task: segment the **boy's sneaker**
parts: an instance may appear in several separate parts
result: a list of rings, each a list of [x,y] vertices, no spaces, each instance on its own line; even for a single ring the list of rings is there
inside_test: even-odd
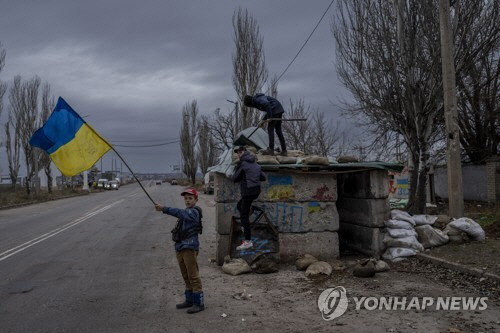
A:
[[[236,247],[236,250],[239,251],[248,249],[253,247],[253,244],[251,240],[244,240],[240,246]]]

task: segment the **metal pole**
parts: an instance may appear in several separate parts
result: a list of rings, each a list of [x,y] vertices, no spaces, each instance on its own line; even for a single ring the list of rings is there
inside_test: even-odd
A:
[[[114,147],[110,145],[111,148],[121,160],[126,166],[128,168],[132,175],[136,180],[137,181],[144,192],[148,197],[155,206],[156,204],[156,203],[145,189],[140,181],[136,176],[134,173],[123,158],[121,156],[114,148]]]
[[[439,8],[440,20],[441,48],[444,101],[445,123],[446,129],[447,151],[447,167],[448,185],[449,207],[449,216],[456,218],[462,217],[464,212],[462,173],[460,149],[459,131],[457,105],[455,75],[455,69],[453,59],[452,34],[450,19],[450,11],[449,0],[440,0]]]

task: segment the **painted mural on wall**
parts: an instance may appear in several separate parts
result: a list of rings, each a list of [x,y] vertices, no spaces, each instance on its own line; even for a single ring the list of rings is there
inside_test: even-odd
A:
[[[281,232],[300,232],[330,230],[333,231],[337,229],[338,214],[334,203],[326,203],[311,201],[313,202],[302,203],[292,202],[288,203],[282,202],[256,202],[255,204],[263,209],[273,225]],[[236,203],[224,203],[224,214],[228,213],[231,215],[239,215],[236,207]],[[255,218],[253,215],[250,218],[251,223]]]
[[[289,175],[279,175],[269,174],[267,183],[265,184],[267,197],[271,200],[277,200],[275,201],[286,200],[294,200],[295,196],[293,185],[293,178]]]
[[[389,178],[389,197],[394,198],[407,199],[409,195],[409,185],[410,187],[409,178],[409,172],[405,166],[401,173],[393,172],[389,172],[390,177]]]

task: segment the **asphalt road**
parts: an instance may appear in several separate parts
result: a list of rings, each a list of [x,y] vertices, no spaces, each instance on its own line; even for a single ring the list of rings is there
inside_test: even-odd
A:
[[[7,210],[0,211],[0,332],[124,332],[168,331],[175,323],[164,313],[168,314],[179,299],[179,275],[170,235],[173,219],[155,211],[151,203],[136,183],[114,190]],[[181,188],[164,184],[160,186],[150,182],[146,187],[154,199],[163,204],[182,207],[182,199],[179,195]],[[176,281],[176,287],[171,286],[169,281]]]

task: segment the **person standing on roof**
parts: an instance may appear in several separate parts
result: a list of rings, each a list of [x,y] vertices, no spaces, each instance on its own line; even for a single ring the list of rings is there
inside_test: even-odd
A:
[[[274,132],[276,131],[281,147],[281,155],[287,156],[287,151],[285,141],[282,130],[282,123],[281,119],[284,113],[284,109],[279,101],[271,96],[267,96],[261,93],[259,93],[254,96],[245,95],[244,100],[244,106],[255,108],[266,113],[260,124],[267,119],[274,119],[279,118],[279,120],[273,120],[268,122],[269,147],[262,154],[274,155]]]
[[[260,182],[267,180],[260,166],[256,162],[255,157],[246,150],[243,146],[234,148],[234,152],[238,155],[239,160],[234,173],[231,179],[234,182],[240,182],[241,186],[241,198],[237,204],[237,208],[240,213],[241,223],[244,230],[244,239],[241,245],[235,249],[239,251],[248,249],[254,246],[251,240],[251,230],[249,220],[251,206],[253,201],[258,198],[261,191]]]

